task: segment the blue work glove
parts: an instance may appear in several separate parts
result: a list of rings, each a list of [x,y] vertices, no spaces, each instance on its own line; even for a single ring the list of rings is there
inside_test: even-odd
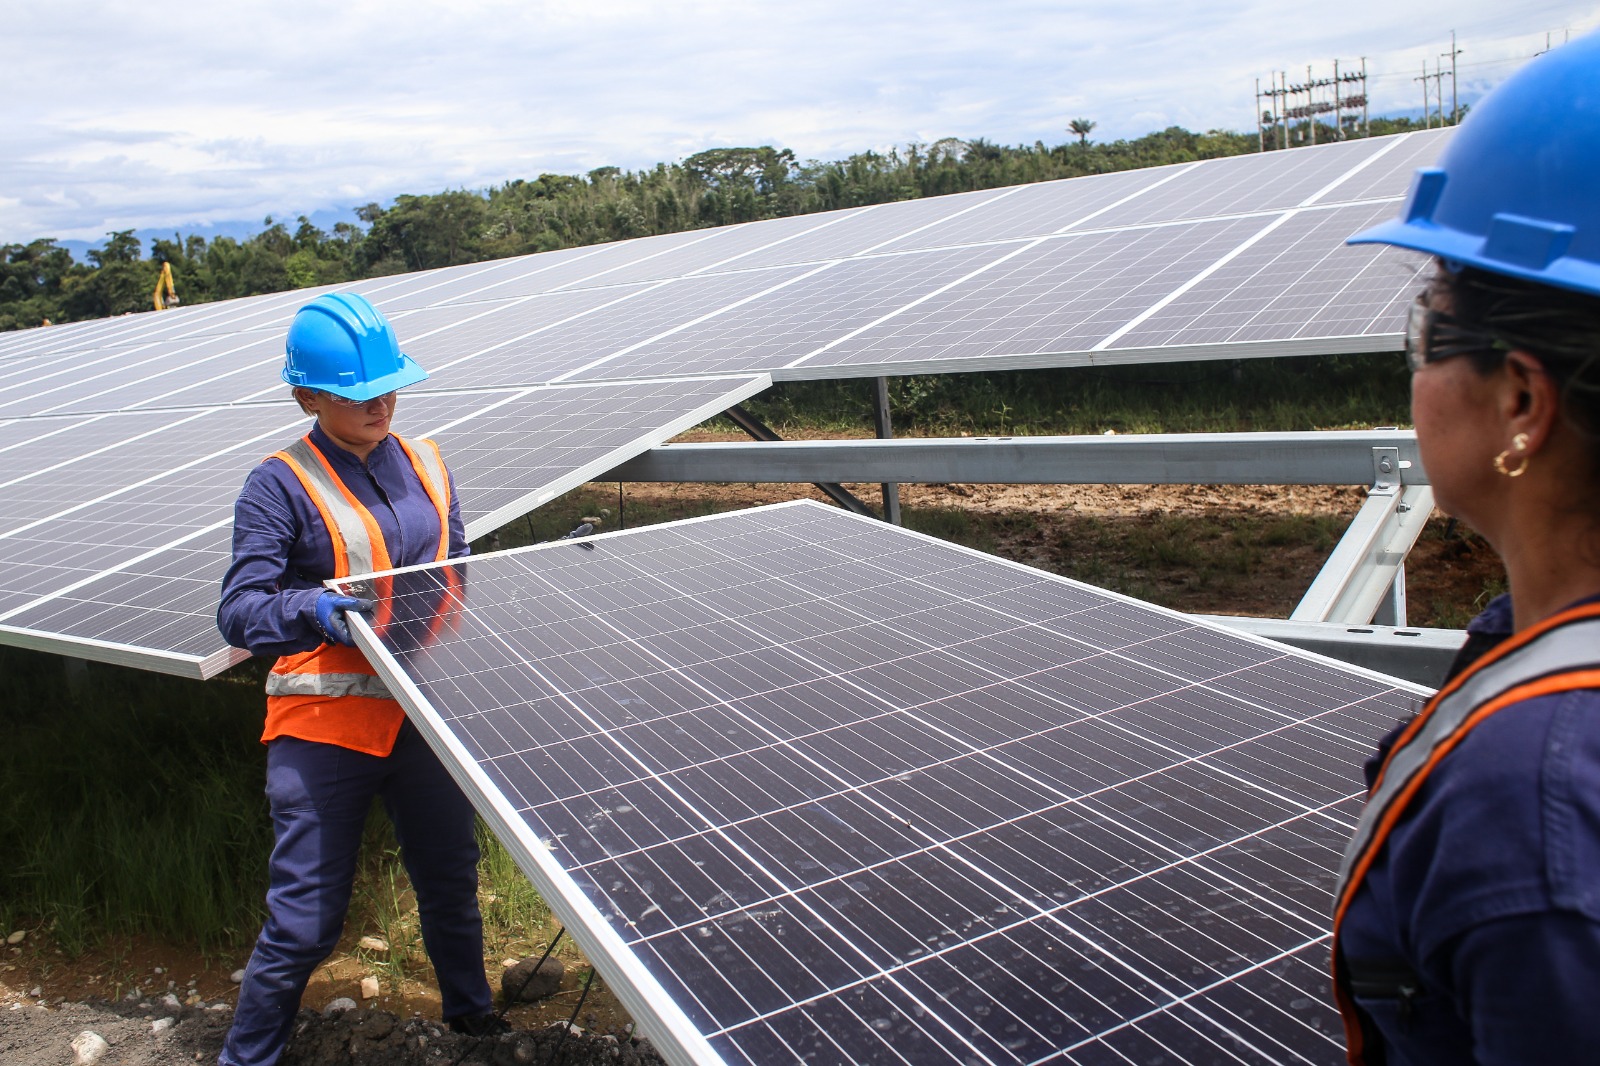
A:
[[[354,642],[345,615],[347,611],[371,612],[375,606],[375,600],[346,596],[324,590],[315,604],[316,619],[328,642],[345,646],[353,646]]]

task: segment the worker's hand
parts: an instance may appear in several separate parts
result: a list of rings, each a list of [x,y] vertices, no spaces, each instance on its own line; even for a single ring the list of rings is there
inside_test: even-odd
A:
[[[316,602],[315,611],[318,624],[329,642],[345,646],[354,646],[345,612],[349,611],[370,612],[375,606],[374,600],[345,596],[329,591],[324,591]]]

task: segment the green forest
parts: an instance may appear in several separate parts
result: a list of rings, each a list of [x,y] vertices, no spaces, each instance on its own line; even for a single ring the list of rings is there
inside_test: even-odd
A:
[[[637,172],[602,166],[582,176],[546,174],[477,191],[463,189],[397,196],[387,208],[372,202],[356,210],[359,223],[339,223],[326,232],[301,215],[294,226],[268,216],[259,232],[244,240],[175,235],[144,249],[131,230],[114,232],[80,264],[51,237],[0,246],[0,331],[150,310],[161,262],[170,263],[178,295],[184,303],[212,301],[726,224],[1256,152],[1256,135],[1170,128],[1131,140],[1090,143],[1093,122],[1079,119],[1064,144],[1005,146],[985,139],[949,139],[889,151],[858,153],[838,162],[798,161],[792,150],[772,147],[716,148]],[[1372,135],[1408,130],[1410,121],[1374,120]]]

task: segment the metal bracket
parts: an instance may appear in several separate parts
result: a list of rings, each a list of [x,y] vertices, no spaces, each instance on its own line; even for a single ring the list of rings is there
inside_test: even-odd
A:
[[[887,377],[877,377],[874,383],[873,400],[875,432],[878,439],[891,439],[893,435],[887,387]],[[884,511],[884,520],[895,525],[901,525],[901,511],[899,485],[893,482],[883,482],[881,486]]]
[[[1400,489],[1402,482],[1402,470],[1410,464],[1403,463],[1398,447],[1374,447],[1372,451],[1373,479],[1368,495],[1393,495]]]

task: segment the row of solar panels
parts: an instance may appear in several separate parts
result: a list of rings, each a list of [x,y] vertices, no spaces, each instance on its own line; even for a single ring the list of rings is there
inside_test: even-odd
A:
[[[929,371],[973,364],[1024,365],[1149,356],[1180,358],[1219,344],[1237,355],[1392,346],[1413,276],[1378,248],[1345,248],[1343,238],[1393,213],[1412,168],[1431,159],[1443,139],[1438,132],[1032,185],[652,238],[352,284],[391,314],[408,350],[435,373],[426,388],[488,387],[558,381],[765,372],[777,378]],[[29,360],[0,378],[0,416],[249,401],[278,393],[274,378],[286,321],[307,294],[298,292],[0,337],[0,356]]]
[[[1413,291],[1415,267],[1373,248],[1345,248],[1346,235],[1393,212],[1411,170],[1441,148],[1443,131],[1038,184],[699,231],[353,283],[389,313],[406,347],[434,376],[408,393],[397,428],[438,437],[453,464],[473,533],[482,533],[779,378],[1396,348],[1402,307]],[[213,596],[228,556],[229,504],[250,465],[303,430],[278,378],[286,323],[309,294],[303,291],[0,335],[0,591],[0,640],[205,675],[235,660],[212,627]]]

